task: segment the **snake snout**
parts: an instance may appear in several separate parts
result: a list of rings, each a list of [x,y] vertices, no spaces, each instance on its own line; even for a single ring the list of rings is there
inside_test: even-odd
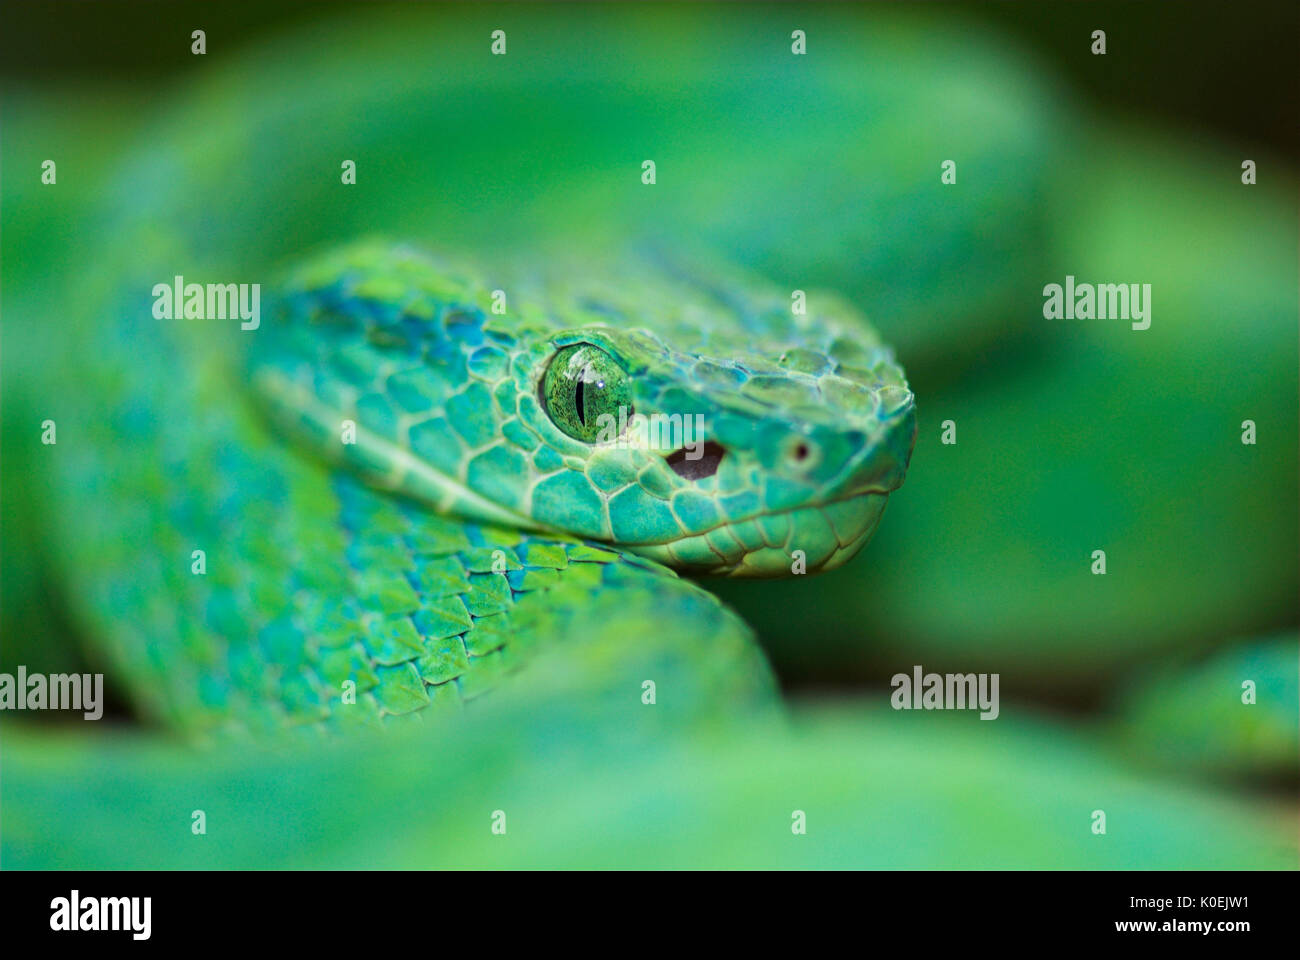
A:
[[[714,441],[707,441],[702,444],[690,447],[683,447],[665,457],[667,464],[678,476],[690,481],[701,480],[715,475],[725,453],[725,449]]]

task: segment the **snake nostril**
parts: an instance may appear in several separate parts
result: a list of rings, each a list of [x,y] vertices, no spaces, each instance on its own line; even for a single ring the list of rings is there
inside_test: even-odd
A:
[[[725,451],[723,447],[711,440],[702,444],[680,449],[665,457],[666,462],[675,473],[687,480],[699,480],[714,476]]]

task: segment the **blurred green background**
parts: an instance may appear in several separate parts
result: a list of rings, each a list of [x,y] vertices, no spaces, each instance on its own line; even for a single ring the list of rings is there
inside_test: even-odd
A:
[[[836,289],[858,304],[896,347],[918,397],[919,433],[908,482],[892,497],[876,540],[849,566],[813,580],[708,583],[755,628],[786,690],[804,700],[845,693],[882,696],[897,671],[999,672],[1003,699],[1106,732],[1144,774],[1210,779],[1293,806],[1298,764],[1296,630],[1300,617],[1298,242],[1294,53],[1300,20],[1295,4],[954,4],[839,6],[426,7],[347,4],[48,4],[9,9],[2,37],[5,315],[37,318],[75,303],[79,264],[103,256],[115,235],[150,238],[155,256],[183,236],[192,247],[186,269],[260,270],[372,231],[491,256],[511,251],[604,246],[638,234],[705,244],[790,287]],[[5,437],[4,668],[20,661],[58,592],[35,564],[8,562],[44,548],[13,519],[36,508],[10,479],[23,460]],[[1152,284],[1152,328],[1138,333],[1121,320],[1044,321],[1042,287],[1070,275],[1082,282]],[[11,416],[26,372],[57,364],[60,345],[6,320],[3,385]],[[484,60],[489,31],[501,25],[510,33],[509,70]],[[644,157],[657,157],[661,178],[651,201],[629,175]],[[59,192],[36,201],[40,159],[59,156]],[[357,190],[337,190],[337,157],[357,156]],[[789,29],[808,31],[809,57],[788,56]],[[1239,706],[1241,679],[1259,682],[1260,709]],[[209,54],[190,56],[189,32],[205,28]],[[957,160],[958,184],[940,186],[939,162]],[[1092,30],[1107,31],[1107,55],[1090,54]],[[1258,184],[1241,184],[1244,159],[1258,163]],[[1090,572],[1096,549],[1106,550],[1107,574]],[[1240,442],[1245,419],[1256,422],[1257,444]],[[955,422],[957,444],[941,443],[941,423]],[[40,656],[58,662],[47,626]]]

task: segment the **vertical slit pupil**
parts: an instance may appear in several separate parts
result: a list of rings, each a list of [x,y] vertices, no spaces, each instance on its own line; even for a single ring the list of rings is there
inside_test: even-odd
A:
[[[582,375],[578,378],[576,387],[575,398],[576,413],[580,423],[585,427],[584,388],[587,372],[584,368]]]

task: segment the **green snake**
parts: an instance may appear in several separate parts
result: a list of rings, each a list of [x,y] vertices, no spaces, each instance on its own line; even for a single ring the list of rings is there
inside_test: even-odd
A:
[[[664,63],[649,38],[614,15],[574,80],[538,52],[573,40],[541,21],[510,77],[457,86],[457,52],[432,80],[405,30],[390,29],[387,80],[360,94],[346,28],[309,49],[346,66],[298,77],[282,45],[254,54],[159,123],[67,245],[94,265],[72,285],[33,283],[19,307],[25,321],[58,316],[61,337],[30,342],[34,376],[13,409],[57,425],[58,443],[20,449],[42,524],[32,552],[54,572],[59,608],[139,721],[184,743],[11,739],[5,854],[23,865],[61,862],[40,844],[85,815],[104,832],[77,851],[90,864],[776,863],[830,865],[916,863],[916,848],[975,862],[1042,863],[1064,842],[1080,862],[1132,862],[1132,852],[1062,839],[1066,803],[1040,816],[1025,804],[1053,781],[1023,762],[1043,749],[1039,730],[1016,730],[979,764],[975,735],[892,730],[888,714],[800,715],[793,734],[777,706],[776,684],[751,628],[694,578],[808,576],[844,564],[866,545],[907,468],[917,429],[915,399],[899,363],[863,312],[912,317],[1006,296],[995,284],[952,290],[944,271],[988,277],[1032,248],[1034,196],[1017,190],[948,205],[895,143],[969,135],[962,173],[993,170],[1006,150],[1037,157],[1049,140],[1028,97],[1013,117],[998,100],[953,100],[962,76],[914,66],[892,50],[907,28],[867,38],[878,72],[857,72],[861,46],[830,38],[821,61],[781,60],[782,93],[706,64],[701,51],[756,64],[758,25],[685,39]],[[1160,833],[1161,787],[1138,786],[1069,744],[1071,797],[1101,792],[1148,826],[1153,860],[1176,864],[1187,836],[1223,815],[1213,804],[1192,805],[1181,832]],[[150,290],[179,274],[196,283],[261,282],[262,322],[154,316]],[[582,137],[576,117],[598,116],[610,148],[581,140],[595,154],[561,158],[525,206],[530,175],[486,119],[477,89],[493,91],[486,112],[521,124],[533,161]],[[515,813],[571,829],[527,832],[503,855],[468,827],[504,793]],[[705,91],[685,125],[609,80],[589,86],[598,69],[639,76],[673,105],[681,84]],[[152,828],[196,806],[220,808],[223,844],[196,850],[187,829]],[[687,168],[712,189],[639,181],[643,128],[658,131],[661,177]],[[1244,847],[1264,861],[1276,850],[1232,812],[1216,863]],[[999,861],[968,823],[974,817],[1032,837]],[[335,181],[339,140],[362,154],[357,202]],[[790,810],[812,806],[821,839],[791,853]],[[908,846],[897,809],[930,810],[933,841]],[[988,56],[984,81],[1005,94],[1019,77]],[[987,341],[975,310],[950,309],[948,324]],[[436,177],[400,165],[464,148]],[[545,134],[528,139],[528,110],[558,103]],[[447,201],[442,188],[497,176],[471,200]],[[971,238],[992,215],[1021,226],[981,243]],[[873,138],[844,137],[844,116],[871,120]],[[287,737],[305,753],[243,754]],[[636,430],[637,416],[665,429],[651,439]],[[916,114],[948,119],[918,134]],[[433,96],[446,116],[420,113]]]
[[[488,285],[423,253],[387,245],[362,245],[311,261],[275,290],[257,330],[236,330],[239,362],[211,348],[215,322],[131,320],[111,330],[92,353],[120,383],[118,401],[101,413],[93,436],[131,448],[133,464],[103,471],[111,449],[68,441],[67,488],[80,494],[62,509],[79,568],[77,587],[134,698],[174,724],[313,722],[348,712],[384,718],[471,697],[534,646],[555,642],[545,619],[581,591],[653,592],[667,606],[708,603],[706,595],[665,568],[756,577],[834,566],[862,548],[905,469],[915,432],[913,399],[900,369],[867,325],[838,303],[817,303],[800,317],[777,292],[730,287],[720,293],[641,268],[554,283]],[[595,435],[600,416],[704,419],[696,450],[639,444],[629,428],[606,440]],[[491,313],[492,290],[508,290],[506,314]],[[120,508],[92,523],[103,496]],[[360,695],[355,710],[341,701],[344,686]]]

